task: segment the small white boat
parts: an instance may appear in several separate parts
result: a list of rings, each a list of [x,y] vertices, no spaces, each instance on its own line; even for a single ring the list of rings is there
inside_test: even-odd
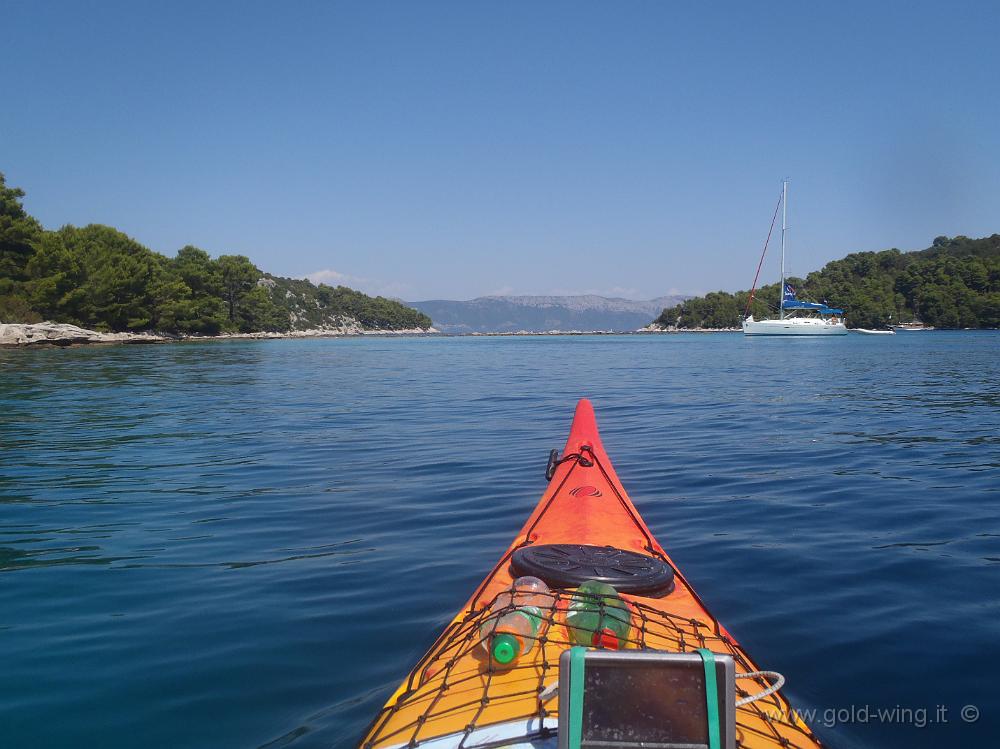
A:
[[[743,332],[747,336],[789,336],[846,335],[848,331],[842,319],[844,314],[842,309],[832,308],[823,303],[816,303],[797,300],[795,291],[785,280],[785,239],[787,231],[787,179],[783,183],[781,199],[782,219],[781,242],[781,274],[779,312],[778,319],[755,320],[752,314],[747,314],[742,323]],[[753,300],[753,289],[747,305],[747,313]]]
[[[860,328],[855,329],[851,329],[851,332],[867,335],[894,335],[895,331],[891,329],[885,330],[866,329]]]
[[[928,326],[918,320],[913,322],[902,323],[893,326],[894,330],[901,331],[925,331],[934,330],[934,326]]]

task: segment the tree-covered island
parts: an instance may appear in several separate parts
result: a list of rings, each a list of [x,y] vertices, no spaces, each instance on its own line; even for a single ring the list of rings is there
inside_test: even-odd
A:
[[[937,237],[926,250],[904,252],[894,249],[877,252],[858,252],[829,263],[821,270],[810,273],[805,279],[788,278],[799,299],[826,303],[845,310],[847,327],[874,328],[916,320],[938,328],[1000,328],[1000,233],[980,239]],[[746,290],[733,293],[718,291],[687,300],[663,311],[653,324],[661,328],[696,329],[739,328],[749,294]],[[756,290],[751,311],[756,320],[777,316],[778,284],[770,284]]]
[[[171,258],[149,249],[115,228],[96,224],[47,230],[23,209],[23,190],[8,187],[0,172],[0,323],[64,322],[99,331],[155,331],[159,333],[215,335],[222,333],[282,332],[358,325],[365,330],[429,329],[431,318],[394,300],[370,296],[343,286],[334,287],[262,273],[245,255],[221,255],[214,258],[202,249],[187,245]]]

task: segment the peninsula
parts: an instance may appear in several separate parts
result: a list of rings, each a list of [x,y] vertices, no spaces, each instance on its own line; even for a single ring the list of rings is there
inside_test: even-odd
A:
[[[849,328],[883,328],[892,324],[917,320],[936,328],[1000,328],[1000,233],[978,239],[939,236],[926,250],[908,252],[892,249],[879,252],[857,252],[832,262],[803,278],[786,279],[802,300],[826,302],[846,310],[846,322]],[[718,329],[739,329],[750,292],[716,291],[666,308],[651,324],[651,328],[663,330]],[[769,317],[777,308],[779,284],[770,284],[756,290],[751,312],[758,319]]]
[[[23,209],[23,190],[9,187],[0,173],[0,325],[6,325],[9,339],[24,343],[53,336],[59,341],[82,342],[103,336],[102,341],[147,340],[181,336],[317,334],[431,331],[430,317],[395,300],[369,296],[353,289],[276,276],[262,271],[243,255],[221,255],[214,258],[198,247],[185,246],[172,258],[151,250],[115,228],[93,224],[82,227],[68,225],[56,230],[47,230]],[[77,331],[47,327],[13,329],[12,324],[30,325],[45,322],[75,326]]]

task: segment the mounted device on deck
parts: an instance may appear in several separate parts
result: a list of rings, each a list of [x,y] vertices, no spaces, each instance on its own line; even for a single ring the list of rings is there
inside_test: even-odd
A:
[[[560,656],[558,747],[564,749],[735,749],[735,669],[732,657],[703,650],[687,653],[592,650],[574,646]]]

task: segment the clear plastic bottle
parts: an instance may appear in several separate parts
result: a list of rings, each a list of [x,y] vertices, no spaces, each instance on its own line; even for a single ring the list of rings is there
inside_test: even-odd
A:
[[[553,597],[544,581],[536,577],[526,576],[515,580],[509,589],[499,594],[490,609],[489,615],[480,628],[483,646],[494,661],[502,665],[510,664],[531,651],[547,618],[547,611],[552,607]]]
[[[626,646],[631,628],[631,611],[612,585],[598,581],[590,580],[581,584],[575,592],[569,605],[565,620],[570,638],[576,644],[591,647],[601,647],[609,649],[621,649]]]

